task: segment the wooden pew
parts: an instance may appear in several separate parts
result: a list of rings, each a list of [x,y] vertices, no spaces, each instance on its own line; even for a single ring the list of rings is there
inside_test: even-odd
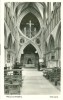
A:
[[[54,83],[56,86],[59,80],[60,83],[60,79],[61,75],[60,77],[61,73],[61,69],[57,67],[53,67],[55,68],[47,69],[43,72],[43,76],[44,76],[52,82],[54,82]]]
[[[13,69],[9,70],[5,69],[4,72],[5,73],[7,74],[4,74],[4,93],[7,94],[20,94],[20,87],[22,87],[22,69]],[[18,75],[14,74],[16,75],[13,74],[15,70],[16,71],[18,72]],[[10,75],[9,72],[12,72]]]

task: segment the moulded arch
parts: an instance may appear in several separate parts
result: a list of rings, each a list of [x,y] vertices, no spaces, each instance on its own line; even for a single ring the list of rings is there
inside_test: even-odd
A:
[[[19,61],[21,57],[21,53],[22,54],[24,49],[25,49],[26,46],[30,44],[34,46],[34,47],[37,51],[40,59],[41,57],[41,52],[39,48],[36,44],[31,41],[29,41],[23,45],[20,49],[18,56]]]
[[[40,28],[40,24],[39,21],[35,15],[30,12],[29,13],[25,15],[21,21],[20,26],[21,32],[24,28],[25,26],[27,29],[27,25],[26,25],[31,19],[31,22],[35,25],[33,26],[37,28],[36,29],[39,33]]]

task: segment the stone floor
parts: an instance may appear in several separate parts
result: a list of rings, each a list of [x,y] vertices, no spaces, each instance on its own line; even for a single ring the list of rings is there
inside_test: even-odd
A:
[[[43,75],[42,71],[37,71],[37,69],[30,68],[32,69],[23,69],[23,74],[22,72],[23,76],[23,81],[21,91],[21,95],[55,95],[53,94],[57,95],[60,94],[60,91],[52,84],[46,79],[43,77]]]

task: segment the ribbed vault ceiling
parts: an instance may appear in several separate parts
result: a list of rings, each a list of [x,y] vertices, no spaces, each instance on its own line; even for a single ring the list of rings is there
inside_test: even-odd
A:
[[[39,2],[40,3],[34,2],[28,2],[20,3],[20,2],[16,4],[15,10],[15,14],[18,16],[20,16],[22,12],[26,10],[28,8],[33,7],[41,16],[41,13],[43,13],[43,10],[46,9],[46,3],[42,2],[43,3]],[[40,8],[41,10],[42,12],[40,12]]]

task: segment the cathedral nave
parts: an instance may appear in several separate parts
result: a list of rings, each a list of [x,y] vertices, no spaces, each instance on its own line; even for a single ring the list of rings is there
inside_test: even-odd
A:
[[[37,95],[56,94],[60,94],[61,88],[61,3],[59,2],[5,2],[4,5],[4,59],[5,64],[4,69],[4,94],[11,94],[30,95]]]

